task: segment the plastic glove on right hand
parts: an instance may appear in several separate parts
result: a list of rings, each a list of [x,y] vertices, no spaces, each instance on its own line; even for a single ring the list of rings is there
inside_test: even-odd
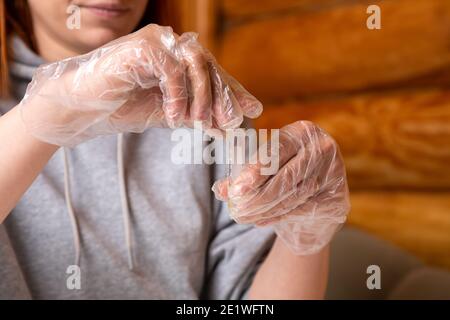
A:
[[[262,105],[219,66],[213,56],[198,43],[196,34],[188,33],[178,36],[168,27],[149,25],[134,33],[116,40],[87,54],[44,65],[37,70],[20,105],[22,117],[26,127],[34,136],[46,142],[62,146],[73,146],[96,136],[124,132],[141,132],[150,127],[191,127],[194,121],[201,121],[204,127],[214,127],[224,129],[239,127],[245,116],[252,118],[259,116],[262,111]]]

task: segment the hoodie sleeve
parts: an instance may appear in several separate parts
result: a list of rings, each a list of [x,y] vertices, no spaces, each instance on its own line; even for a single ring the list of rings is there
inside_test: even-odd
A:
[[[0,300],[26,300],[31,299],[31,294],[27,285],[15,253],[4,225],[0,225],[0,260],[1,264],[0,271]]]
[[[247,225],[238,225],[228,217],[226,204],[219,204],[219,210],[215,224],[215,231],[210,242],[209,247],[207,263],[207,277],[205,285],[204,296],[205,299],[244,299],[259,266],[262,262],[273,244],[274,234],[272,228],[257,228]]]
[[[214,217],[207,255],[206,278],[202,298],[207,299],[244,299],[256,272],[272,246],[275,236],[272,227],[260,228],[256,228],[250,225],[241,225],[236,223],[229,217],[227,204],[215,199],[213,201]],[[220,167],[219,177],[224,175],[224,167]]]

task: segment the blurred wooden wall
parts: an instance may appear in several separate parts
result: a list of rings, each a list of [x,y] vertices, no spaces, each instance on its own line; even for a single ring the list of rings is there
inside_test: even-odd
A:
[[[450,268],[450,0],[359,0],[172,0],[178,2],[181,12],[181,31],[194,30],[200,33],[201,41],[213,51],[225,68],[265,104],[265,113],[255,122],[258,128],[277,128],[300,119],[313,120],[332,134],[340,145],[346,161],[352,197],[350,223],[376,234],[407,249],[429,263]],[[369,30],[366,25],[368,4],[377,4],[381,9],[381,30]]]

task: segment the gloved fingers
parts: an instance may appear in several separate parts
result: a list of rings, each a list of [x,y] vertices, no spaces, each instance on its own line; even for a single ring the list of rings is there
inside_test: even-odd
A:
[[[306,181],[309,177],[320,176],[328,172],[328,168],[324,168],[324,165],[328,164],[335,154],[334,141],[325,136],[319,136],[312,141],[306,141],[292,157],[290,156],[296,151],[290,142],[290,135],[280,135],[280,163],[281,167],[274,176],[265,176],[259,171],[249,166],[245,167],[242,172],[233,182],[230,187],[228,194],[232,201],[241,203],[250,207],[257,205],[265,205],[286,196],[288,192],[294,191],[302,181]],[[257,193],[257,197],[253,196]],[[282,163],[287,160],[285,164]]]
[[[229,194],[230,197],[242,197],[253,194],[273,176],[269,175],[263,175],[262,170],[265,166],[259,161],[255,164],[245,164],[237,176],[230,183],[230,188],[232,189]],[[284,138],[282,134],[280,134],[279,148],[278,152],[279,156],[279,165],[281,166],[285,163],[298,152],[292,148],[285,148],[290,145],[284,142]],[[259,147],[265,149],[270,155],[271,145],[269,140],[267,143]]]
[[[172,74],[165,74],[160,80],[160,84],[163,95],[163,110],[165,114],[168,125],[172,128],[176,128],[182,126],[187,113],[188,97],[186,83],[185,73],[179,69],[175,68]]]
[[[242,193],[238,193],[243,189],[233,181],[227,191],[227,195],[232,206],[231,211],[231,215],[240,223],[256,223],[262,219],[280,216],[288,213],[304,202],[315,195],[323,191],[335,188],[336,177],[340,177],[345,176],[345,171],[336,150],[336,145],[333,140],[322,134],[314,144],[310,144],[300,149],[296,156],[292,158],[273,176],[262,186],[250,192]]]
[[[243,112],[234,94],[232,89],[228,83],[225,73],[219,65],[217,65],[215,61],[211,60],[208,63],[212,89],[212,97],[213,123],[215,127],[223,130],[237,128],[243,123]]]
[[[187,106],[187,94],[184,65],[178,61],[175,50],[176,35],[170,27],[162,27],[155,25],[149,25],[134,33],[116,40],[106,46],[99,49],[99,58],[101,69],[98,73],[106,90],[102,90],[102,98],[112,96],[117,99],[121,94],[126,102],[122,107],[120,111],[111,116],[109,120],[122,131],[140,132],[150,125],[153,125],[152,120],[156,121],[154,125],[162,124],[159,118],[160,112],[154,109],[161,108],[164,112],[167,124],[173,127],[181,125],[185,115]],[[163,100],[159,99],[155,87],[162,93]],[[147,89],[149,97],[140,89]],[[150,105],[150,102],[157,102],[158,104]],[[118,117],[124,118],[118,122]],[[139,122],[138,115],[142,116]],[[128,119],[130,124],[125,123]]]
[[[176,56],[172,53],[170,51],[157,48],[153,48],[151,51],[152,59],[155,75],[160,81],[160,87],[163,97],[163,110],[165,114],[167,123],[170,128],[176,128],[181,126],[186,118],[188,102],[188,93],[186,79],[186,72],[184,63],[178,61]]]
[[[307,151],[310,146],[315,144],[318,139],[318,135],[314,133],[317,130],[311,122],[304,121],[300,121],[288,125],[280,129],[278,148],[279,166],[282,167],[291,159],[304,149]],[[244,196],[247,194],[252,194],[268,181],[273,176],[267,175],[262,175],[260,170],[264,167],[259,161],[258,163],[244,166],[239,175],[233,182],[232,189],[230,193],[230,197],[237,196]],[[269,140],[268,143],[259,147],[267,150],[267,154],[271,154],[271,143]]]
[[[317,177],[311,177],[300,183],[297,188],[287,192],[283,197],[272,201],[266,201],[258,199],[258,195],[252,199],[253,205],[245,204],[244,209],[239,205],[233,205],[232,210],[232,216],[238,223],[251,224],[261,224],[266,221],[271,221],[272,219],[281,218],[312,198],[320,191],[320,186],[317,180]]]
[[[274,208],[274,212],[279,212],[279,214],[271,216],[267,214],[265,215],[261,215],[261,219],[250,223],[261,226],[273,225],[280,221],[300,222],[304,219],[311,219],[313,218],[319,220],[323,223],[327,220],[343,223],[346,219],[346,215],[350,208],[348,189],[345,179],[341,177],[340,181],[336,181],[332,190],[320,191],[312,196],[302,201],[298,201],[298,206],[294,209],[288,211],[282,214],[283,211],[278,209],[284,209],[285,206],[279,206],[282,208]],[[296,203],[292,200],[292,204]]]
[[[201,59],[196,60],[189,64],[188,73],[192,97],[190,102],[189,119],[191,123],[195,121],[201,121],[204,128],[212,128],[212,101],[211,84],[209,76],[208,69],[206,62]]]
[[[193,121],[201,121],[203,126],[206,128],[211,128],[212,124],[212,101],[211,82],[209,72],[208,59],[205,51],[201,45],[197,42],[197,35],[193,33],[184,33],[179,39],[179,50],[181,51],[181,55],[187,66],[187,78],[190,96],[189,105],[189,125],[192,126]]]
[[[228,75],[228,81],[232,89],[233,93],[237,100],[241,108],[244,115],[249,118],[254,119],[259,117],[263,111],[263,104],[252,95],[235,79],[232,76]]]
[[[220,201],[227,201],[228,199],[228,188],[230,184],[231,178],[232,177],[227,177],[222,179],[215,181],[213,185],[212,190],[214,193],[216,198]]]

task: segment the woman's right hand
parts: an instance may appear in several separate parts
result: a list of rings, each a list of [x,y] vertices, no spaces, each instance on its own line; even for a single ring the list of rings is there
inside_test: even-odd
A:
[[[28,131],[42,141],[62,146],[72,146],[100,135],[124,132],[141,132],[150,127],[191,127],[194,121],[202,121],[204,128],[213,127],[221,129],[236,128],[241,124],[244,116],[255,118],[262,112],[262,105],[219,66],[213,56],[198,43],[196,34],[188,33],[178,36],[168,27],[149,25],[134,33],[116,40],[87,54],[44,65],[37,70],[20,105],[22,118]]]

